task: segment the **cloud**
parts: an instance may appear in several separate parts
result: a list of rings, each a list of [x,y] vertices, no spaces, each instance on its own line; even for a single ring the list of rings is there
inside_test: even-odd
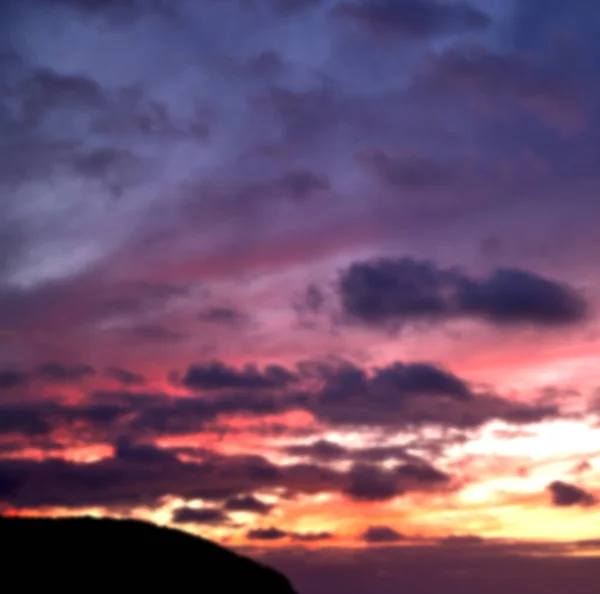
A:
[[[317,542],[326,540],[330,540],[334,538],[334,534],[329,532],[309,532],[301,533],[284,531],[275,527],[274,527],[249,530],[246,535],[249,540],[269,540],[273,541],[277,540],[281,540],[285,538],[289,538],[293,541],[302,542]]]
[[[174,396],[163,392],[135,391],[143,379],[125,369],[115,368],[109,375],[124,385],[124,389],[91,391],[81,403],[32,401],[0,405],[0,413],[11,419],[31,419],[13,424],[11,434],[22,434],[29,427],[43,428],[48,436],[68,428],[86,442],[111,441],[123,435],[146,441],[163,437],[189,435],[208,430],[235,432],[226,421],[233,416],[249,420],[301,411],[312,414],[316,420],[329,426],[372,427],[413,430],[431,425],[462,430],[475,428],[495,419],[515,425],[533,424],[557,417],[561,411],[556,405],[517,403],[490,393],[475,393],[467,381],[445,370],[429,364],[396,362],[384,367],[369,369],[343,362],[338,364],[298,364],[295,374],[277,366],[266,366],[262,371],[253,365],[239,370],[221,363],[200,367],[202,384],[192,390],[203,392],[193,396]],[[288,455],[323,462],[342,460],[373,463],[389,460],[419,462],[418,458],[397,446],[376,446],[361,448],[347,448],[327,440],[318,440],[308,444],[288,445],[281,450]],[[256,430],[288,437],[313,434],[314,430],[297,432],[282,419]],[[73,379],[77,365],[63,365],[57,377]],[[7,376],[5,386],[9,397],[22,384]],[[31,374],[20,372],[27,379]]]
[[[132,152],[113,147],[104,147],[88,151],[90,152],[73,153],[70,159],[70,164],[73,172],[88,180],[97,180],[102,183],[117,197],[122,195],[127,186],[132,185],[141,180],[144,172],[145,161]]]
[[[373,326],[383,326],[417,320],[443,320],[463,317],[479,319],[498,325],[522,325],[527,324],[544,327],[563,326],[579,322],[586,318],[589,308],[582,296],[566,284],[544,278],[534,273],[517,269],[499,269],[482,279],[471,277],[457,269],[442,269],[432,262],[406,258],[398,259],[383,258],[351,264],[341,275],[338,288],[343,311],[349,318]]]
[[[27,104],[30,116],[39,116],[40,112],[64,104],[86,105],[90,107],[104,107],[107,102],[106,96],[101,86],[92,78],[82,75],[74,75],[64,74],[48,69],[39,69],[34,71],[25,83],[25,87],[28,92],[29,100]]]
[[[493,418],[503,418],[514,415],[531,413],[532,419],[536,417],[544,418],[552,412],[522,405],[516,405],[497,397],[489,395],[475,395],[467,382],[448,371],[427,363],[407,363],[395,362],[386,367],[374,369],[370,375],[366,370],[347,363],[323,371],[323,383],[309,402],[310,410],[322,421],[336,425],[374,425],[387,426],[420,425],[430,423],[461,427],[479,425]]]
[[[115,380],[124,386],[140,385],[145,383],[145,377],[139,374],[120,367],[108,367],[105,372],[106,376]]]
[[[392,390],[403,393],[407,395],[432,394],[444,395],[457,400],[468,400],[472,394],[470,389],[466,382],[448,371],[427,363],[415,363],[405,364],[397,362],[377,370],[370,380],[374,391],[386,393]]]
[[[198,464],[180,462],[176,455],[152,446],[135,446],[121,444],[113,457],[89,463],[74,463],[59,459],[37,461],[25,459],[0,461],[0,483],[6,484],[0,500],[16,507],[66,507],[74,509],[95,506],[126,506],[153,505],[168,494],[186,499],[204,499],[208,501],[224,500],[256,488],[275,485],[284,481],[284,476],[278,468],[259,458],[217,458]],[[42,484],[48,485],[43,489],[38,488]]]
[[[43,379],[55,382],[78,382],[95,375],[96,371],[92,366],[85,364],[79,364],[68,366],[59,363],[49,362],[39,366],[37,372]]]
[[[414,459],[414,457],[407,453],[407,449],[401,446],[376,446],[364,448],[346,448],[337,443],[322,439],[308,444],[288,446],[282,449],[286,454],[297,457],[306,457],[319,462],[329,462],[339,460],[351,460],[359,462],[381,462],[393,459]]]
[[[335,6],[332,11],[333,16],[356,22],[379,38],[403,37],[421,39],[439,35],[485,29],[491,22],[487,14],[464,3],[452,3],[434,0],[363,0],[356,2],[343,2]]]
[[[168,328],[160,324],[148,324],[144,325],[134,326],[129,329],[129,338],[134,341],[139,342],[145,342],[161,344],[164,343],[177,343],[185,339],[186,335]]]
[[[400,495],[403,492],[396,476],[392,471],[384,471],[374,466],[358,465],[351,470],[349,483],[345,490],[345,494],[352,499],[356,501],[386,501]]]
[[[279,529],[275,527],[269,527],[271,528],[257,529],[249,530],[246,535],[249,540],[280,540],[287,537],[288,533]]]
[[[341,445],[325,440],[319,440],[307,445],[295,445],[284,448],[284,451],[291,456],[308,457],[321,461],[329,461],[342,459],[350,455],[348,450]]]
[[[43,435],[47,435],[50,431],[50,425],[48,421],[40,411],[32,408],[15,406],[16,407],[3,407],[0,410],[0,435],[9,434],[20,434],[29,437],[33,437]]]
[[[291,533],[290,536],[293,541],[304,542],[318,542],[335,538],[334,533],[324,531],[322,532]]]
[[[86,440],[101,440],[123,434],[133,438],[151,439],[162,436],[193,434],[206,429],[208,425],[223,417],[242,416],[253,418],[306,408],[305,397],[293,394],[276,397],[260,394],[223,394],[217,397],[173,397],[163,393],[135,392],[124,390],[104,390],[89,393],[85,402],[77,405],[43,401],[39,402],[31,401],[26,404],[7,404],[0,407],[0,414],[7,418],[22,418],[37,419],[35,426],[46,427],[48,433],[67,428],[87,431]],[[12,432],[19,433],[17,423]]]
[[[149,465],[160,464],[164,463],[168,464],[177,460],[173,453],[149,444],[135,444],[129,437],[123,437],[118,440],[114,450],[114,460],[134,464]]]
[[[193,390],[248,389],[271,389],[284,388],[297,380],[295,375],[282,367],[274,365],[269,366],[262,371],[252,366],[246,366],[241,371],[217,361],[206,363],[193,365],[188,370],[182,380],[182,384],[186,387]]]
[[[172,516],[172,521],[175,523],[205,525],[217,525],[229,523],[229,519],[227,516],[222,510],[211,508],[200,508],[180,507],[175,509]]]
[[[451,477],[444,473],[426,464],[404,464],[397,466],[392,470],[383,470],[375,465],[357,464],[348,472],[349,481],[343,492],[355,501],[385,501],[394,498],[412,490],[416,491],[443,486],[449,483]]]
[[[293,14],[319,5],[323,0],[268,0],[271,5],[281,14]]]
[[[553,505],[560,507],[567,507],[579,505],[589,506],[595,504],[596,500],[593,495],[574,485],[560,481],[554,481],[548,485],[548,490],[551,495]]]
[[[53,458],[41,460],[29,459],[0,459],[0,481],[7,485],[0,498],[0,502],[19,508],[58,507],[72,508],[153,505],[168,495],[186,500],[201,500],[220,503],[223,511],[249,511],[265,516],[270,510],[252,494],[261,490],[279,488],[289,495],[328,493],[339,493],[357,501],[384,501],[411,491],[425,492],[442,488],[448,484],[450,477],[424,464],[419,467],[401,464],[392,470],[385,470],[372,465],[356,466],[346,473],[314,464],[275,464],[260,456],[224,455],[208,451],[200,452],[194,462],[181,459],[178,451],[158,447],[149,443],[136,443],[130,437],[115,438],[113,455],[86,463]],[[35,434],[43,432],[45,428],[34,425],[37,420],[15,414],[9,421],[24,431]],[[108,416],[100,420],[107,429],[115,426],[115,420]]]
[[[241,324],[246,320],[246,316],[236,309],[228,307],[211,307],[206,309],[205,309],[198,313],[198,319],[203,322],[207,322],[216,324],[220,324],[230,326],[237,326]]]
[[[237,416],[257,417],[282,413],[291,410],[302,408],[303,399],[293,396],[277,398],[272,396],[252,393],[246,394],[242,393],[211,398],[200,397],[196,398],[180,398],[174,399],[166,398],[153,402],[145,403],[141,401],[127,406],[132,412],[137,414],[131,425],[132,431],[148,432],[152,435],[184,434],[197,432],[205,428],[206,424],[220,417]]]
[[[495,272],[485,280],[479,281],[466,278],[462,280],[463,285],[459,292],[459,308],[464,314],[483,318],[497,324],[511,324],[527,322],[543,326],[559,326],[580,321],[585,318],[587,311],[586,303],[576,292],[566,285],[544,278],[532,273],[515,269],[503,269]]]
[[[231,511],[239,511],[264,515],[268,515],[274,506],[266,503],[252,496],[247,496],[238,497],[227,500],[224,505],[224,509]]]
[[[28,383],[30,379],[29,375],[21,371],[15,370],[7,369],[0,371],[0,389],[5,390],[22,387]]]
[[[148,11],[165,9],[170,3],[168,0],[58,0],[60,2],[92,12],[104,10],[110,10],[119,7],[137,7],[140,11],[144,9]]]
[[[497,52],[484,46],[452,47],[441,54],[428,60],[416,80],[416,85],[448,100],[463,100],[467,97],[485,101],[486,114],[503,117],[507,108],[517,109],[537,118],[546,124],[565,131],[580,129],[588,114],[591,89],[583,66],[590,56],[573,54],[560,45],[546,47],[543,55],[515,51]],[[568,66],[578,59],[577,67]]]
[[[165,282],[144,282],[119,282],[108,286],[100,287],[94,286],[93,289],[99,293],[99,299],[93,299],[89,305],[90,309],[89,316],[99,321],[111,320],[117,317],[126,316],[130,319],[135,320],[137,316],[143,318],[157,311],[163,313],[166,307],[172,305],[177,299],[188,296],[189,287]]]
[[[329,178],[325,174],[316,172],[306,168],[294,168],[277,177],[269,179],[242,184],[237,188],[224,194],[221,201],[230,203],[233,210],[243,208],[247,212],[249,208],[254,207],[258,209],[262,207],[267,209],[282,201],[289,201],[300,204],[330,190],[332,186]]]
[[[356,160],[385,184],[394,187],[401,187],[415,189],[423,189],[441,185],[454,179],[455,173],[447,167],[431,159],[419,156],[410,152],[405,154],[391,155],[381,150],[360,151],[356,156]]]
[[[296,169],[287,173],[278,180],[279,187],[283,193],[288,195],[295,200],[304,200],[321,191],[327,191],[331,189],[331,184],[328,178],[323,174],[318,174],[312,171],[304,169]]]
[[[393,543],[401,541],[405,538],[403,535],[392,528],[387,526],[371,526],[361,535],[361,539],[370,544],[387,543]]]

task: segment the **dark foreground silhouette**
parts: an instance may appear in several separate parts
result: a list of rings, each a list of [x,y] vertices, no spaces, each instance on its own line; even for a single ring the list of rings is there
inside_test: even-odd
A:
[[[56,589],[63,592],[84,592],[90,589],[119,592],[161,591],[166,592],[188,592],[224,594],[242,592],[268,594],[295,594],[287,579],[275,571],[203,539],[175,530],[137,521],[82,518],[78,519],[38,519],[0,518],[0,543],[3,579],[14,584],[14,591],[36,591],[32,588]]]

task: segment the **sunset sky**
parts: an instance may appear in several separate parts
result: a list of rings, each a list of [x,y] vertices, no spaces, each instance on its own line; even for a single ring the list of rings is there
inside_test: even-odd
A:
[[[235,547],[258,547],[274,555],[291,546],[303,552],[451,546],[528,547],[600,555],[600,459],[600,226],[600,9],[592,0],[0,0],[0,512],[14,514],[132,516],[179,527]]]

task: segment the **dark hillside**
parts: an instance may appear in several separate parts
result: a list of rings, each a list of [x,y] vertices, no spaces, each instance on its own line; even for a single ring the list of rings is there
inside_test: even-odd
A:
[[[36,519],[0,518],[0,547],[2,551],[3,581],[12,584],[12,591],[34,591],[33,588],[56,589],[63,592],[85,591],[111,588],[114,592],[139,592],[147,590],[169,592],[228,593],[295,594],[290,583],[280,574],[249,559],[231,552],[211,542],[176,530],[158,527],[145,522],[86,518],[76,519]]]

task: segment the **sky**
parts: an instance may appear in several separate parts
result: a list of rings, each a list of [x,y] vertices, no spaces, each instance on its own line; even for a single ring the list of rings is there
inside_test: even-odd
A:
[[[592,0],[0,0],[0,512],[15,515],[92,515],[140,518],[173,526],[291,565],[319,552],[338,578],[355,557],[367,576],[375,550],[392,577],[411,555],[446,555],[458,549],[481,570],[484,558],[600,554],[600,382],[597,377],[600,347],[598,254],[600,249],[600,13]]]

